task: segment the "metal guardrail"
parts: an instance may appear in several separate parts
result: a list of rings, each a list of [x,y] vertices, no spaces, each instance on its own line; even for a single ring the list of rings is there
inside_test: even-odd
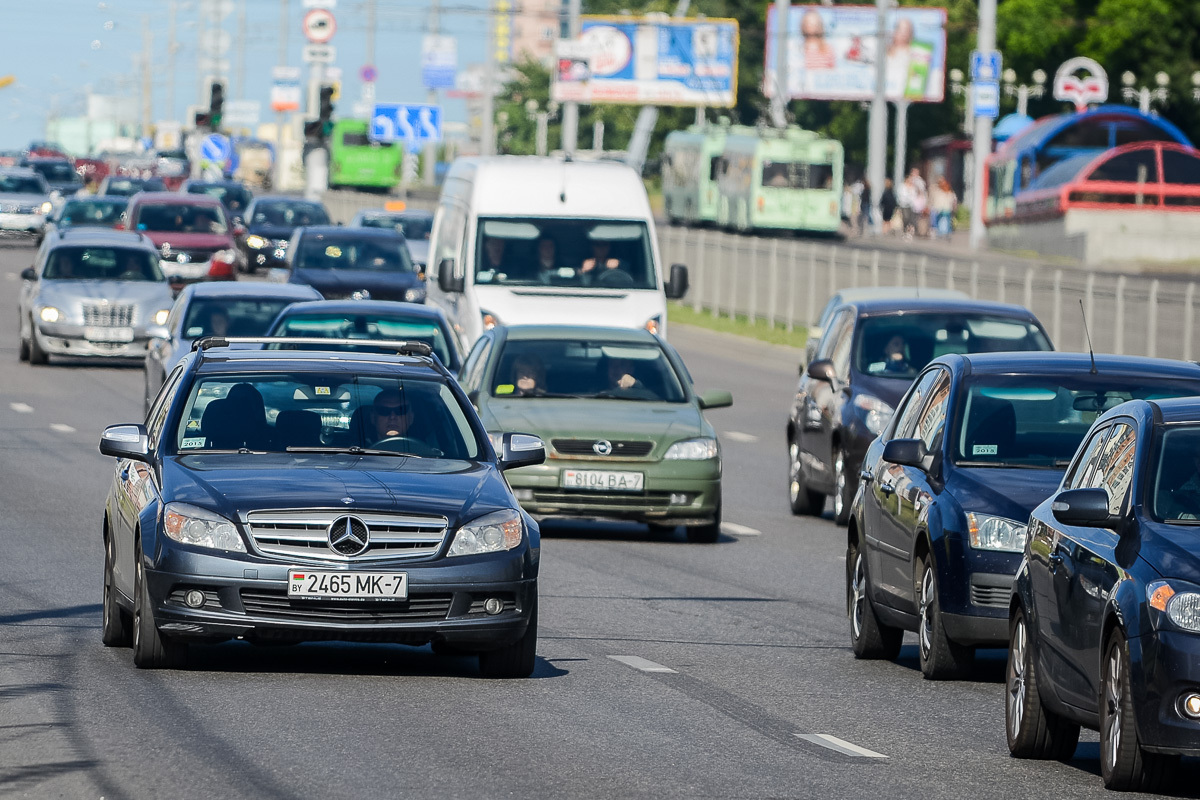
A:
[[[945,287],[967,292],[972,298],[1021,304],[1032,310],[1046,326],[1057,349],[1086,351],[1087,345],[1080,309],[1082,299],[1096,352],[1187,359],[1200,358],[1196,337],[1197,281],[1164,277],[1156,278],[1047,266],[1006,265],[901,251],[875,250],[823,242],[735,235],[713,230],[661,226],[657,229],[663,262],[688,264],[691,288],[683,303],[697,310],[725,316],[744,315],[753,321],[792,328],[812,325],[832,292],[843,288],[877,286]]]

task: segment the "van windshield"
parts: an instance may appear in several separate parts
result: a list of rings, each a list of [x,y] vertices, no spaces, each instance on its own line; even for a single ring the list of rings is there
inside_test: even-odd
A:
[[[646,223],[635,220],[613,220],[505,217],[479,220],[475,282],[482,285],[587,287],[619,289],[656,289],[657,281]]]

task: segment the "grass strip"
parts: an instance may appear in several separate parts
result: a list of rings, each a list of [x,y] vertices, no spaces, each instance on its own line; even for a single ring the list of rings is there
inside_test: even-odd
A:
[[[733,318],[725,315],[714,317],[710,311],[704,310],[697,313],[691,306],[675,303],[668,303],[668,321],[700,327],[719,332],[729,333],[770,343],[803,349],[807,336],[807,330],[800,326],[789,332],[781,322],[772,327],[767,321],[760,319],[755,323],[746,316],[740,314]]]

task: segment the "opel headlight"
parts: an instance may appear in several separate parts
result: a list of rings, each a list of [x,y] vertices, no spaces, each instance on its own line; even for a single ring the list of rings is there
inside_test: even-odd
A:
[[[891,406],[880,399],[868,394],[859,394],[854,397],[854,406],[864,412],[864,424],[871,433],[877,435],[881,434],[891,420],[894,410]]]
[[[484,515],[459,528],[455,535],[447,555],[452,556],[471,555],[510,550],[520,545],[524,526],[519,512],[511,508]]]
[[[48,214],[52,211],[53,207],[51,201],[46,201],[41,204],[40,209],[40,213],[44,215]]]
[[[1200,633],[1200,594],[1193,586],[1182,584],[1172,585],[1170,581],[1158,580],[1147,583],[1146,591],[1148,603],[1155,610],[1166,613],[1169,620],[1178,627],[1188,631]]]
[[[268,240],[258,235],[248,235],[245,240],[247,246],[253,249],[261,249],[266,247],[272,243]]]
[[[171,309],[163,309],[156,312],[153,318],[155,324],[159,326],[165,325]]]
[[[663,456],[664,460],[704,460],[716,458],[719,452],[717,440],[713,438],[697,438],[677,442],[671,445]]]
[[[406,290],[404,297],[405,301],[410,302],[421,302],[425,300],[426,296],[426,289],[422,286],[418,286]]]
[[[49,323],[54,323],[63,318],[63,314],[57,308],[50,306],[46,306],[40,310],[39,315],[42,321]]]
[[[213,512],[183,503],[170,503],[164,509],[164,531],[169,538],[180,543],[206,548],[240,552],[246,552],[243,542],[233,523]]]
[[[1023,552],[1025,544],[1027,529],[1026,524],[1005,518],[979,513],[967,513],[970,545],[977,549],[1006,552]]]

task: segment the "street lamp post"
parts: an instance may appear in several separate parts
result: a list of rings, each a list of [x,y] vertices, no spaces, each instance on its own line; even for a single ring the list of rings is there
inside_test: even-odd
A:
[[[1129,103],[1136,102],[1142,114],[1150,114],[1153,102],[1164,106],[1168,101],[1168,87],[1171,77],[1166,73],[1160,70],[1155,76],[1155,82],[1157,86],[1153,89],[1147,86],[1136,87],[1138,78],[1132,71],[1125,71],[1121,77],[1123,85],[1122,94],[1125,101]],[[1195,83],[1195,75],[1192,79]]]
[[[1017,99],[1017,113],[1022,116],[1027,116],[1028,102],[1029,98],[1040,99],[1045,93],[1045,85],[1047,78],[1046,72],[1040,69],[1035,70],[1031,75],[1033,84],[1018,84],[1016,70],[1009,68],[1003,71],[1003,88],[1006,95],[1010,97],[1015,95]]]

